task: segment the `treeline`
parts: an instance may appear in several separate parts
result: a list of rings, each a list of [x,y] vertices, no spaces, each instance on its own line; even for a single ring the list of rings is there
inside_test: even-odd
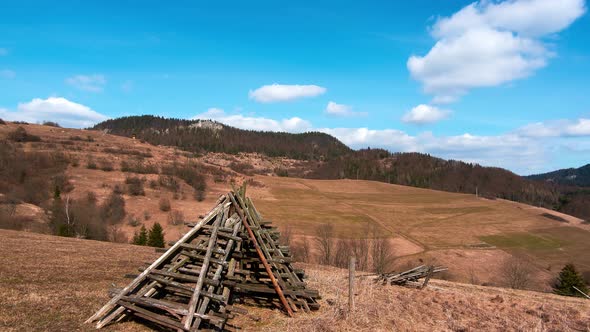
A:
[[[351,154],[325,162],[307,175],[312,178],[325,179],[340,179],[344,178],[370,180],[390,183],[452,192],[469,193],[491,198],[502,198],[539,206],[552,207],[557,206],[560,194],[556,186],[530,181],[504,169],[491,167],[485,167],[475,164],[452,160],[446,160],[419,153],[393,153],[380,149],[363,149]]]
[[[271,157],[285,157],[302,160],[322,160],[331,159],[348,153],[352,150],[333,137],[324,133],[313,132],[298,134],[244,130],[231,127],[212,121],[173,119],[146,115],[117,118],[105,121],[96,125],[91,129],[98,130],[107,130],[112,134],[130,137],[135,137],[156,145],[176,146],[184,150],[192,152],[219,152],[231,154],[242,152],[259,152]]]
[[[563,169],[541,174],[537,174],[528,176],[526,177],[532,180],[543,181],[554,183],[567,186],[586,187],[590,187],[590,164],[577,168]]]

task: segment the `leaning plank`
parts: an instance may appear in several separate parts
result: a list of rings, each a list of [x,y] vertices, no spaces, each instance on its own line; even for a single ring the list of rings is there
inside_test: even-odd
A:
[[[254,234],[247,221],[246,217],[241,210],[240,206],[236,201],[232,193],[229,193],[228,195],[242,219],[242,222],[248,233],[251,241],[255,248],[261,261],[262,262],[280,300],[283,306],[291,318],[293,316],[293,312],[286,299],[283,293],[281,288],[278,283],[276,278],[275,278],[270,266],[261,250],[257,240]]]
[[[205,256],[196,286],[192,297],[189,303],[188,315],[184,317],[182,321],[185,330],[190,330],[192,326],[194,315],[205,279],[208,271],[209,263],[217,237],[218,228],[221,224],[223,216],[223,211],[218,211],[217,217],[214,223],[214,227],[211,234]]]

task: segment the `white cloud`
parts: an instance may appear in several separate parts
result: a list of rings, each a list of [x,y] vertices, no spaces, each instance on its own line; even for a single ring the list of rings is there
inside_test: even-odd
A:
[[[82,128],[91,126],[96,123],[109,118],[99,113],[84,105],[76,103],[60,97],[50,97],[46,99],[36,98],[26,103],[19,103],[16,111],[0,110],[0,117],[10,121],[24,121],[32,123],[39,123],[43,121],[54,121],[65,127]]]
[[[249,90],[249,98],[262,103],[282,102],[309,97],[313,97],[324,94],[327,90],[326,88],[315,85],[282,85],[277,83],[270,85],[265,85],[255,90]]]
[[[354,112],[352,106],[341,104],[331,101],[330,100],[326,107],[325,112],[330,115],[335,116],[340,116],[344,117],[351,116],[365,116],[368,114],[365,112]]]
[[[527,137],[535,137],[539,138],[546,137],[571,137],[590,136],[590,119],[581,118],[576,120],[561,120],[545,122],[540,122],[529,124],[520,128],[516,131],[519,135]]]
[[[442,120],[448,118],[451,112],[447,110],[440,109],[434,106],[424,104],[420,104],[408,112],[402,117],[402,121],[407,123],[418,124],[427,124],[437,122]]]
[[[16,73],[14,71],[6,69],[2,70],[0,70],[0,78],[11,79],[15,78],[16,77]]]
[[[5,48],[0,48],[0,56],[4,56],[8,55],[8,50]]]
[[[280,120],[276,120],[262,117],[247,116],[240,114],[226,114],[223,109],[215,108],[209,108],[206,112],[199,114],[192,118],[193,119],[214,120],[235,127],[243,129],[264,131],[287,132],[295,133],[308,131],[312,128],[311,123],[298,117],[294,117]]]
[[[106,83],[106,79],[103,75],[99,74],[95,74],[91,75],[77,75],[70,77],[65,80],[66,83],[80,90],[91,92],[102,92]]]
[[[532,75],[537,70],[545,66],[548,60],[553,54],[543,42],[541,38],[565,29],[585,12],[584,0],[508,0],[501,2],[482,0],[465,7],[450,17],[440,18],[431,28],[431,33],[438,41],[425,56],[412,55],[408,60],[407,66],[413,78],[423,83],[424,91],[435,96],[433,102],[441,103],[454,101],[472,88],[495,86]]]

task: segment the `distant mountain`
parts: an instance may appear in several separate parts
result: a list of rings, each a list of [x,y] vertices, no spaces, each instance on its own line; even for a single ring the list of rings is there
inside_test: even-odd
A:
[[[302,160],[325,160],[341,156],[350,153],[352,150],[334,137],[324,133],[312,132],[297,134],[243,130],[208,120],[194,120],[174,119],[146,115],[142,116],[131,116],[108,120],[95,125],[92,129],[97,130],[105,130],[112,134],[130,137],[134,136],[155,145],[161,145],[176,146],[187,151],[198,152],[220,152],[232,154],[240,152],[259,152],[271,157],[285,157]]]
[[[528,179],[539,181],[544,181],[558,184],[567,186],[586,187],[590,187],[590,164],[588,164],[579,168],[571,168],[558,170],[546,173],[527,176]]]

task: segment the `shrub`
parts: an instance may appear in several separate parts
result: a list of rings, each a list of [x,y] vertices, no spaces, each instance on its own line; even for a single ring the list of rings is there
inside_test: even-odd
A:
[[[564,266],[559,275],[553,287],[554,293],[565,296],[570,296],[583,297],[583,295],[577,291],[574,287],[587,294],[588,293],[588,289],[582,275],[578,272],[573,264],[569,263]]]
[[[520,258],[516,257],[511,257],[505,261],[502,267],[500,272],[505,284],[509,287],[513,289],[525,289],[529,284],[531,280],[532,269],[530,265],[524,260]]]
[[[43,120],[42,125],[47,126],[55,127],[60,128],[62,127],[56,122],[50,121],[44,121]]]
[[[172,176],[166,175],[160,175],[158,178],[158,184],[162,187],[166,188],[171,191],[175,193],[179,191],[180,189],[180,184],[178,180]]]
[[[140,225],[139,217],[138,219],[134,214],[130,214],[127,218],[127,223],[129,226],[136,227]]]
[[[17,142],[38,142],[42,140],[39,136],[28,134],[26,130],[21,126],[19,126],[13,131],[8,134],[7,138],[10,140]]]
[[[255,170],[253,165],[249,163],[240,162],[236,161],[233,161],[228,165],[230,169],[231,169],[236,172],[239,173],[250,176],[253,175]]]
[[[121,165],[121,172],[130,172],[142,174],[158,174],[158,168],[154,165],[150,163],[144,163],[139,160],[133,160],[129,161],[123,160],[120,165]]]
[[[289,176],[288,171],[287,169],[279,167],[280,168],[275,168],[274,171],[275,174],[280,177],[287,177]]]
[[[101,219],[105,222],[110,224],[114,224],[118,223],[123,220],[126,214],[125,207],[125,201],[121,195],[113,191],[106,200],[100,207],[100,213]]]
[[[179,225],[184,222],[184,216],[182,212],[178,210],[172,210],[168,215],[168,223],[171,225]]]
[[[143,212],[143,216],[145,221],[150,220],[151,218],[151,214],[150,212],[146,210],[146,211]]]
[[[87,169],[94,169],[92,170],[98,169],[98,167],[94,160],[92,158],[88,158],[87,163]]]
[[[164,239],[164,235],[162,226],[159,223],[155,222],[149,231],[147,243],[148,246],[157,247],[163,248],[165,246]]]
[[[159,209],[164,212],[167,212],[171,210],[171,204],[169,199],[164,197],[160,199],[159,204]]]
[[[134,196],[145,195],[144,187],[144,183],[143,180],[138,177],[127,177],[125,181],[125,182],[127,186],[127,190],[128,194]]]
[[[112,162],[105,159],[100,159],[99,162],[99,167],[102,171],[109,172],[113,171],[114,169],[113,164]]]
[[[0,125],[6,125],[6,122],[2,119],[0,117]]]

